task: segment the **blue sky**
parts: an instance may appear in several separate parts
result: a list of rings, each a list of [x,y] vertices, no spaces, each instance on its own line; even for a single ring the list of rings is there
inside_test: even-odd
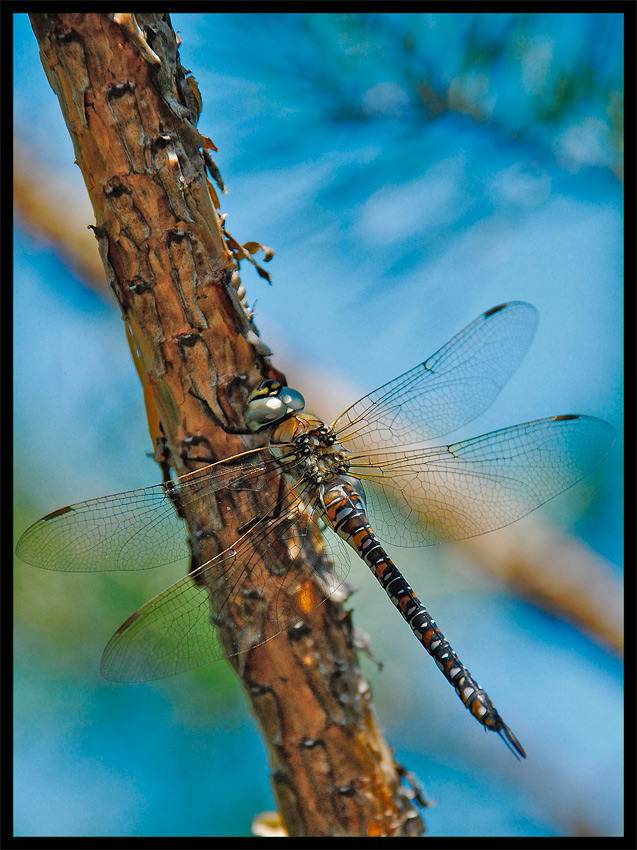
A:
[[[479,313],[506,300],[528,300],[540,310],[540,328],[526,359],[491,409],[456,436],[467,436],[550,414],[578,412],[604,417],[621,431],[623,332],[623,191],[604,124],[611,102],[583,96],[554,123],[538,121],[530,94],[556,74],[596,68],[602,93],[615,85],[608,49],[620,49],[621,15],[495,15],[501,33],[500,58],[487,70],[467,48],[473,15],[374,16],[374,26],[333,16],[264,16],[172,14],[182,39],[181,60],[198,80],[205,106],[198,127],[220,147],[216,158],[230,192],[221,198],[229,229],[239,241],[257,240],[275,248],[271,286],[247,269],[241,274],[263,338],[275,352],[274,362],[321,412],[333,412],[429,356]],[[534,754],[523,767],[480,733],[428,659],[423,658],[383,594],[369,582],[353,600],[387,665],[382,675],[368,665],[383,726],[407,767],[422,773],[440,806],[423,814],[433,834],[445,834],[459,805],[466,812],[467,834],[567,835],[569,827],[542,786],[542,777],[551,772],[575,813],[580,798],[601,797],[589,814],[597,834],[617,834],[621,793],[621,671],[619,663],[559,621],[489,587],[475,587],[448,563],[456,556],[426,551],[409,573],[445,631],[475,652],[469,668],[510,704],[505,716]],[[190,795],[165,775],[205,776],[212,768],[238,762],[237,775],[218,780],[218,807],[193,828],[204,834],[248,834],[252,808],[272,806],[264,751],[237,689],[219,672],[213,685],[231,710],[210,706],[202,677],[188,678],[192,701],[215,717],[206,725],[189,709],[178,682],[119,690],[96,679],[100,648],[120,621],[93,622],[91,593],[127,594],[119,576],[99,585],[89,576],[53,576],[21,565],[17,668],[16,826],[20,834],[179,834]],[[85,286],[52,248],[18,225],[14,244],[16,497],[27,521],[68,502],[156,482],[141,397],[117,309]],[[16,15],[14,124],[40,166],[55,174],[90,224],[92,216],[58,105],[44,75],[26,15]],[[619,570],[622,565],[622,455],[619,443],[599,473],[548,508],[558,522],[580,534]],[[419,48],[419,72],[444,92],[469,92],[482,117],[448,109],[434,119],[419,112],[391,34],[410,25]],[[138,584],[136,602],[123,601],[121,619],[168,582],[161,575]],[[473,646],[468,623],[476,608],[489,636],[488,646]],[[165,765],[155,764],[152,743],[133,731],[150,726],[167,751]],[[93,802],[102,794],[118,802],[101,817]],[[418,714],[429,699],[435,707],[435,717]],[[508,671],[496,659],[500,648],[507,648]],[[55,670],[47,675],[47,655],[55,649]],[[127,759],[136,745],[134,775]],[[406,691],[400,706],[391,696]]]

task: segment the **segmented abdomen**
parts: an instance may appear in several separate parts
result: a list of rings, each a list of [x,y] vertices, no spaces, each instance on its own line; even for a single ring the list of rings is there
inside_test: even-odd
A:
[[[459,659],[438,627],[382,546],[371,527],[366,515],[364,502],[355,485],[344,477],[323,488],[322,499],[326,520],[334,531],[354,549],[370,568],[419,641],[433,658],[466,707],[483,726],[499,734],[511,749],[522,757],[526,756],[524,749],[515,736],[504,722],[486,692],[482,689]]]

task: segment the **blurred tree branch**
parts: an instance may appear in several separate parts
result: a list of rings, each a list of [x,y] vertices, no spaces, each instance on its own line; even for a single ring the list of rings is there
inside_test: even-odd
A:
[[[14,209],[21,223],[32,233],[63,256],[66,262],[88,286],[107,296],[108,290],[106,278],[94,235],[86,226],[87,216],[91,214],[87,197],[78,198],[49,171],[39,165],[35,154],[29,147],[28,140],[15,138],[13,179]]]
[[[203,444],[214,458],[229,457],[260,444],[261,435],[238,435],[249,391],[266,376],[279,376],[267,359],[268,350],[238,298],[236,272],[243,249],[223,230],[216,191],[206,176],[202,152],[214,146],[196,129],[201,103],[196,83],[180,65],[176,37],[167,14],[31,14],[46,75],[59,100],[95,214],[95,233],[109,284],[118,302],[145,391],[151,429],[158,453],[167,452],[163,462],[182,474],[198,466]],[[357,665],[348,619],[339,605],[329,600],[309,616],[299,607],[299,618],[309,629],[266,643],[230,660],[243,683],[270,750],[275,796],[289,835],[416,835],[424,828],[375,720],[368,686]],[[190,540],[197,564],[217,554],[216,544],[230,546],[246,518],[238,515],[217,535],[202,535],[224,494],[212,494],[208,505],[188,506],[187,521],[200,532]],[[277,603],[267,585],[263,590],[266,606]],[[241,645],[241,634],[231,639]]]

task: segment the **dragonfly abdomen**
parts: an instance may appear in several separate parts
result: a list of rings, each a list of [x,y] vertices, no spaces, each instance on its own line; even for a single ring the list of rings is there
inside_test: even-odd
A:
[[[325,516],[331,528],[356,551],[369,567],[418,640],[432,657],[465,706],[484,727],[499,734],[511,749],[522,757],[526,756],[524,749],[500,716],[488,695],[479,685],[459,659],[429,613],[384,549],[368,521],[363,500],[355,485],[346,478],[340,478],[330,486],[323,488],[322,499]]]

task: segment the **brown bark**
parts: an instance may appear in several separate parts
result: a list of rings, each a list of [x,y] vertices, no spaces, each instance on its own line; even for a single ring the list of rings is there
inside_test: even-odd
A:
[[[167,14],[31,14],[46,74],[59,99],[96,217],[95,232],[108,279],[119,304],[145,391],[152,434],[160,450],[165,439],[171,467],[180,475],[200,466],[203,454],[218,460],[263,444],[268,435],[238,435],[248,394],[265,377],[279,375],[266,358],[268,351],[242,305],[231,277],[242,250],[222,229],[217,195],[205,172],[201,149],[211,146],[196,128],[200,107],[196,84],[180,65],[176,39]],[[332,600],[306,614],[307,593],[320,594],[319,585],[289,594],[284,605],[296,612],[302,626],[231,660],[244,685],[269,748],[275,794],[288,835],[419,835],[424,828],[373,715],[369,687],[358,667],[346,613]],[[220,492],[186,509],[195,561],[201,564],[239,536],[237,529],[252,518]],[[249,645],[250,636],[242,633],[240,604],[225,638],[236,645]],[[258,589],[265,597],[264,606],[281,605],[280,588],[267,581]],[[302,575],[303,564],[280,551],[282,568]],[[322,557],[320,540],[315,553],[306,547],[301,555],[311,564]],[[259,511],[258,494],[250,502],[250,509]],[[275,565],[264,563],[264,573]]]

